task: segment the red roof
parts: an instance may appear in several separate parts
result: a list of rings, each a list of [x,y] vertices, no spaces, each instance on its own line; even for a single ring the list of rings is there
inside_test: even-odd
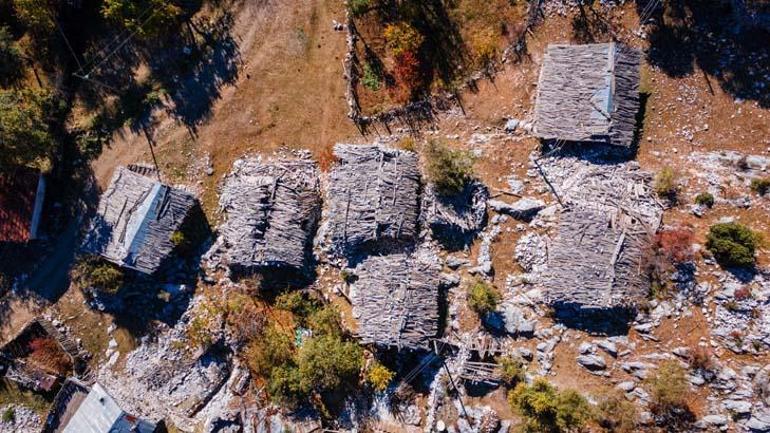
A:
[[[23,168],[17,168],[8,173],[0,175],[0,242],[27,242],[30,237],[30,227],[35,204],[39,176],[39,172],[31,169]]]

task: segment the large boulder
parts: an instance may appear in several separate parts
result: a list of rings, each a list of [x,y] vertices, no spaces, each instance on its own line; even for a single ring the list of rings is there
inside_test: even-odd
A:
[[[525,221],[529,221],[537,215],[540,211],[544,209],[546,205],[542,200],[529,198],[523,198],[511,204],[498,200],[489,200],[488,206],[499,213],[507,214],[517,219]]]

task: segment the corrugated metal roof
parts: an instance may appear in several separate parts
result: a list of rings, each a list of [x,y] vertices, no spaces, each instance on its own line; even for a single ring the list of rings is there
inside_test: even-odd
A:
[[[125,413],[101,385],[96,383],[61,433],[153,433],[155,426]]]

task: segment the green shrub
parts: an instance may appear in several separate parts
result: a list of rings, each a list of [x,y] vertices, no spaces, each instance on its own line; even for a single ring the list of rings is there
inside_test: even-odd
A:
[[[635,404],[627,400],[622,394],[616,392],[608,395],[599,401],[595,413],[596,422],[604,431],[614,433],[632,433],[637,431],[637,426],[639,418],[638,410]]]
[[[3,411],[2,417],[2,421],[5,423],[14,423],[16,415],[13,407],[9,407]]]
[[[369,368],[366,375],[366,380],[374,389],[376,391],[380,392],[385,391],[395,376],[395,373],[380,363],[375,361]]]
[[[301,389],[308,394],[312,391],[323,392],[333,392],[339,390],[344,384],[354,384],[358,382],[358,376],[362,366],[363,354],[362,350],[356,343],[342,340],[339,336],[331,335],[324,335],[311,338],[302,345],[295,359],[299,369]]]
[[[379,90],[381,85],[381,78],[376,69],[372,67],[370,63],[365,63],[363,69],[363,75],[361,80],[364,87],[370,90],[375,91]]]
[[[299,370],[294,364],[286,363],[273,368],[269,376],[267,383],[267,389],[270,397],[274,403],[286,405],[291,408],[296,406],[304,399],[305,395],[300,384],[301,380]]]
[[[750,267],[754,265],[755,261],[755,253],[760,239],[758,235],[746,226],[736,223],[719,223],[710,227],[707,237],[706,247],[713,254],[715,258],[722,266],[733,267]]]
[[[424,154],[426,162],[426,169],[428,180],[434,184],[438,193],[444,195],[453,195],[462,192],[466,184],[473,176],[474,157],[469,152],[449,149],[446,145],[433,140],[431,140],[426,147]]]
[[[409,24],[404,22],[394,24],[389,24],[384,31],[384,36],[387,42],[387,46],[391,51],[393,56],[397,57],[407,52],[415,54],[419,49],[425,39],[414,27]]]
[[[677,177],[672,167],[666,166],[659,171],[655,177],[654,182],[654,189],[659,196],[673,201],[676,199],[677,191]]]
[[[714,205],[715,201],[714,197],[711,193],[703,192],[698,194],[695,198],[695,203],[699,205],[706,206],[710,208]]]
[[[511,406],[523,419],[523,431],[527,433],[562,433],[580,431],[591,418],[591,408],[585,398],[573,390],[559,391],[544,378],[537,378],[531,386],[521,382],[509,394],[508,399]]]
[[[651,397],[651,401],[654,412],[660,412],[667,411],[673,408],[685,407],[687,404],[686,397],[689,391],[689,387],[684,368],[681,367],[677,361],[670,360],[662,363],[652,377],[647,380]]]
[[[94,256],[87,256],[80,259],[73,269],[73,278],[81,288],[92,288],[105,293],[116,294],[124,282],[124,273],[119,267]]]
[[[494,287],[483,281],[479,280],[469,287],[468,292],[468,307],[481,316],[495,310],[501,299],[501,297]]]
[[[307,319],[321,308],[320,303],[316,300],[299,291],[292,291],[281,294],[275,299],[275,307],[279,309],[291,312],[300,323],[300,324],[304,326]]]
[[[750,186],[751,190],[761,196],[764,196],[770,189],[770,178],[764,178],[760,179],[753,179]]]
[[[340,314],[336,307],[332,305],[328,305],[310,315],[307,321],[308,327],[312,330],[314,335],[327,335],[342,336],[342,327]]]
[[[356,17],[364,14],[369,11],[372,7],[373,0],[348,0],[348,9],[351,14]]]
[[[511,387],[516,385],[521,382],[523,382],[525,378],[525,368],[523,362],[518,358],[510,356],[505,356],[497,359],[499,373],[502,380],[505,385]]]

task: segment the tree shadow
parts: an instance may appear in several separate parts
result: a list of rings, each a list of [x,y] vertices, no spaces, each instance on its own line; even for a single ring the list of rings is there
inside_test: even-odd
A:
[[[588,44],[607,40],[610,36],[611,27],[610,23],[595,10],[592,2],[587,5],[577,1],[579,12],[572,20],[573,35],[576,41],[582,44]]]
[[[162,52],[147,58],[153,77],[158,80],[167,91],[171,104],[168,112],[194,132],[199,123],[210,117],[213,103],[220,98],[222,86],[235,83],[242,63],[239,46],[232,34],[234,19],[230,13],[225,13],[213,22],[189,20],[188,25],[190,38],[180,38],[167,46]],[[177,71],[170,75],[168,71]]]
[[[770,107],[770,81],[762,77],[770,67],[770,46],[767,42],[770,36],[766,30],[741,26],[737,14],[729,2],[706,2],[695,0],[673,0],[664,3],[664,7],[656,10],[649,32],[650,45],[648,62],[672,77],[678,78],[693,74],[699,67],[706,75],[706,79],[713,76],[724,91],[736,98],[755,101],[765,108]],[[637,7],[641,14],[648,2],[638,2]]]

